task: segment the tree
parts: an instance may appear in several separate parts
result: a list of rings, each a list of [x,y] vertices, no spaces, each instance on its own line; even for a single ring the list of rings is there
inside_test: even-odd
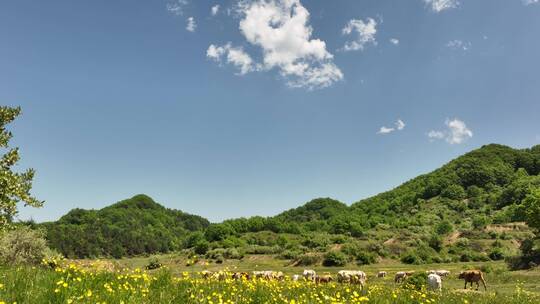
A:
[[[10,226],[14,216],[17,214],[17,204],[22,201],[26,206],[41,207],[43,202],[39,201],[30,194],[33,178],[35,173],[33,169],[29,169],[21,173],[14,172],[13,168],[20,159],[18,148],[9,148],[9,142],[12,137],[12,133],[6,130],[6,126],[13,121],[19,115],[21,111],[19,107],[13,108],[12,107],[0,106],[0,147],[8,150],[0,157],[0,230]]]
[[[526,197],[523,201],[523,205],[525,206],[526,212],[526,220],[529,227],[533,228],[540,232],[540,189],[535,189],[528,195]]]

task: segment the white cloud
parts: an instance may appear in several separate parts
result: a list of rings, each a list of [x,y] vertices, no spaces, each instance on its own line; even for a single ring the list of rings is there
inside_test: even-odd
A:
[[[395,122],[397,130],[403,130],[405,128],[406,124],[400,119],[398,119],[396,123]]]
[[[395,45],[399,45],[400,42],[399,39],[395,38],[391,38],[389,41],[393,44]]]
[[[373,18],[368,18],[365,22],[361,20],[353,19],[348,22],[342,30],[342,35],[356,35],[355,39],[351,41],[347,41],[344,46],[342,50],[349,51],[363,50],[367,44],[371,44],[376,45],[377,43],[375,36],[377,32],[376,25],[377,27],[377,23]]]
[[[446,47],[456,50],[468,51],[471,47],[473,45],[469,42],[465,42],[461,40],[451,40],[453,41],[449,41],[446,45]]]
[[[298,0],[244,0],[238,4],[237,11],[241,17],[239,27],[242,34],[249,43],[260,48],[262,52],[262,63],[256,65],[251,60],[249,67],[245,65],[244,71],[266,71],[276,68],[286,80],[288,86],[312,89],[327,87],[344,78],[341,71],[333,62],[333,55],[327,51],[325,42],[319,39],[312,38],[312,29],[308,22],[310,13]],[[231,56],[231,49],[227,51],[228,57]],[[227,62],[235,62],[228,58]]]
[[[255,70],[257,68],[254,64],[252,59],[242,48],[238,47],[232,47],[230,43],[220,46],[210,45],[207,51],[207,57],[217,62],[221,63],[226,54],[226,62],[235,66],[240,70],[239,74],[243,75]]]
[[[454,119],[452,120],[447,120],[446,122],[447,130],[441,131],[437,131],[433,130],[428,133],[428,137],[432,139],[442,139],[446,140],[450,144],[460,144],[464,142],[468,139],[473,137],[473,132],[467,128],[466,123],[458,119]]]
[[[390,128],[383,126],[379,129],[378,134],[387,134],[392,132],[396,130],[394,128]]]
[[[188,4],[188,1],[186,0],[170,0],[167,4],[166,6],[168,11],[176,15],[183,15],[183,11],[184,7]]]
[[[401,119],[398,119],[395,123],[395,127],[390,127],[382,126],[377,133],[378,134],[387,134],[396,131],[400,131],[404,129],[406,125]]]
[[[220,9],[220,6],[221,5],[217,4],[211,7],[211,14],[212,16],[216,16],[218,13]]]
[[[523,0],[521,1],[525,4],[523,5],[530,5],[540,3],[540,0]]]
[[[449,9],[457,8],[460,4],[461,3],[457,0],[423,0],[432,10],[438,13],[443,11]]]
[[[444,132],[440,131],[431,130],[428,134],[428,137],[434,139],[443,139],[445,136]]]
[[[194,17],[189,17],[187,20],[186,30],[190,32],[194,32],[196,29],[197,25],[195,21]]]

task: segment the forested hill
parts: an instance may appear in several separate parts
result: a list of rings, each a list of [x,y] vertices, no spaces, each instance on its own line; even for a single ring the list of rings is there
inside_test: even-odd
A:
[[[88,257],[107,256],[120,257],[128,255],[134,255],[152,252],[166,252],[177,249],[181,246],[182,241],[189,232],[204,230],[209,224],[208,220],[196,215],[192,215],[176,210],[166,208],[155,202],[149,197],[145,195],[137,195],[129,199],[124,200],[99,210],[92,210],[76,209],[72,210],[57,221],[43,224],[47,231],[47,237],[51,246],[67,256],[74,257]]]
[[[414,263],[444,261],[495,258],[514,253],[522,240],[531,236],[531,230],[522,224],[511,224],[517,229],[493,228],[490,224],[501,226],[525,221],[524,199],[535,189],[540,189],[540,145],[527,149],[514,149],[506,146],[491,144],[459,157],[433,172],[419,176],[394,189],[349,205],[330,198],[319,198],[275,216],[231,219],[218,224],[211,224],[199,217],[164,208],[145,196],[138,196],[97,211],[73,210],[57,222],[45,224],[51,244],[65,254],[72,256],[90,256],[107,255],[118,256],[186,249],[201,253],[216,250],[232,250],[236,253],[272,253],[289,258],[326,252],[346,244],[342,253],[365,261],[366,257],[353,256],[363,248],[376,256],[397,258]]]

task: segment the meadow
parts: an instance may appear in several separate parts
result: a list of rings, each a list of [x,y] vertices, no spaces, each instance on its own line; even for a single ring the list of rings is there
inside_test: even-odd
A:
[[[335,283],[319,284],[302,280],[293,283],[289,275],[301,273],[304,268],[286,266],[270,257],[248,257],[243,261],[216,265],[201,261],[190,265],[190,258],[171,255],[159,257],[164,265],[159,269],[148,271],[141,267],[150,258],[139,258],[114,261],[105,260],[65,261],[56,264],[48,262],[39,267],[0,267],[0,304],[15,303],[204,303],[212,304],[223,303],[484,303],[540,303],[539,270],[509,272],[503,263],[490,262],[473,264],[469,263],[411,266],[390,261],[360,268],[368,274],[367,287],[363,290],[357,285]],[[452,275],[443,281],[443,293],[428,292],[424,287],[418,290],[405,284],[397,285],[393,283],[393,274],[399,270],[424,270],[433,268],[452,270]],[[228,276],[226,280],[203,279],[200,272],[204,269],[228,272],[269,269],[283,271],[288,275],[284,281],[250,280],[234,280]],[[463,282],[455,278],[460,269],[480,268],[485,269],[488,291],[463,290]],[[316,267],[317,272],[335,274],[340,268]],[[386,269],[390,275],[385,278],[375,278],[375,272]]]

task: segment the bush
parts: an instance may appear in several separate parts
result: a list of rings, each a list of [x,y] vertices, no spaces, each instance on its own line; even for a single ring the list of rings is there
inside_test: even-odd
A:
[[[422,272],[418,272],[413,274],[413,275],[407,277],[405,281],[405,287],[420,291],[424,288],[427,282],[427,273],[423,271]]]
[[[401,262],[405,264],[420,264],[421,262],[419,258],[415,253],[411,252],[407,253],[401,257]]]
[[[296,262],[295,265],[300,266],[309,266],[319,264],[322,259],[320,255],[316,254],[304,254],[300,256]]]
[[[346,265],[348,261],[348,257],[343,253],[342,252],[333,250],[326,253],[324,257],[323,264],[325,266],[342,266]]]
[[[194,249],[195,253],[200,254],[205,254],[208,252],[210,245],[206,240],[200,240],[195,244]]]
[[[435,232],[440,235],[445,235],[451,233],[453,230],[453,226],[448,220],[444,220],[437,225],[435,229]]]
[[[44,237],[44,233],[40,230],[33,230],[27,227],[19,227],[15,229],[3,232],[0,238],[0,263],[11,265],[39,265],[45,257],[53,254],[52,250],[48,248]]]
[[[490,259],[495,261],[502,260],[505,258],[505,255],[501,248],[497,247],[494,247],[489,254],[489,257]]]
[[[360,252],[356,254],[356,261],[358,265],[367,265],[376,263],[377,259],[377,257],[375,254],[368,252]]]
[[[151,270],[161,268],[163,266],[159,261],[157,258],[154,258],[150,259],[148,264],[144,267],[148,270]]]
[[[299,258],[300,254],[298,251],[288,250],[284,250],[278,257],[278,258],[288,260],[296,260]]]

